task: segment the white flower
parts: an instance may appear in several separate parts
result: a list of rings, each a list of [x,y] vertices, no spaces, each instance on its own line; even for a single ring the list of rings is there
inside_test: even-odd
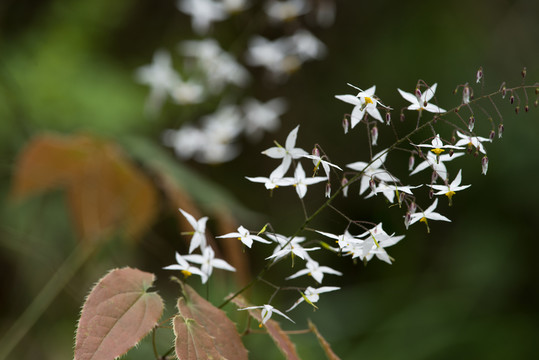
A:
[[[367,162],[360,161],[348,164],[347,167],[357,171],[362,172],[360,183],[360,189],[359,193],[361,196],[369,186],[369,181],[373,178],[386,182],[386,183],[399,181],[397,178],[390,174],[387,170],[383,169],[383,165],[385,160],[387,156],[387,149],[385,149],[373,156],[373,160],[370,164]]]
[[[180,270],[185,277],[186,278],[192,274],[199,275],[204,283],[206,282],[208,277],[206,273],[202,272],[200,269],[189,264],[180,254],[176,252],[175,256],[177,264],[170,265],[162,268],[168,270]]]
[[[289,21],[306,13],[310,10],[309,4],[304,0],[286,0],[284,1],[270,0],[265,3],[264,9],[267,15],[271,20],[281,22],[285,21]]]
[[[431,145],[425,144],[414,145],[419,147],[423,147],[432,148],[429,150],[438,156],[447,149],[452,149],[461,150],[465,149],[463,147],[459,147],[457,143],[455,146],[451,145],[444,145],[444,144],[440,138],[439,134],[437,134],[434,138],[431,143]]]
[[[173,148],[177,156],[183,159],[190,159],[206,142],[205,134],[201,130],[190,125],[183,125],[179,130],[167,129],[163,134],[163,142],[165,145]]]
[[[450,207],[452,203],[452,197],[457,191],[464,190],[472,185],[460,185],[462,178],[461,174],[462,170],[460,170],[454,180],[450,184],[440,185],[428,185],[433,189],[439,191],[433,194],[436,195],[446,195],[449,200]]]
[[[202,255],[197,254],[189,255],[185,255],[183,258],[186,260],[197,264],[201,264],[201,271],[207,276],[206,280],[210,277],[213,271],[213,268],[217,268],[229,271],[236,271],[234,267],[233,267],[225,261],[221,259],[216,259],[215,254],[212,248],[208,246],[202,250]],[[207,282],[203,278],[203,283]]]
[[[246,245],[247,247],[251,248],[253,241],[256,241],[264,243],[271,243],[271,242],[259,236],[255,235],[251,235],[250,231],[245,228],[241,225],[237,230],[239,231],[226,234],[221,236],[217,236],[217,238],[236,238]]]
[[[262,321],[259,327],[262,327],[271,317],[273,313],[276,313],[294,323],[295,323],[293,320],[283,313],[272,306],[268,304],[264,304],[266,305],[258,306],[253,306],[240,309],[237,310],[241,311],[243,310],[258,309],[262,309],[261,314]]]
[[[367,198],[382,192],[385,197],[387,198],[390,203],[394,202],[395,195],[399,196],[399,192],[408,194],[413,195],[411,190],[422,186],[423,185],[413,186],[398,186],[394,184],[387,184],[384,182],[380,182],[376,187],[374,192],[365,197]],[[398,199],[399,203],[401,201]]]
[[[358,237],[368,236],[366,237],[362,245],[362,254],[356,254],[352,257],[360,257],[364,261],[369,261],[374,256],[390,264],[392,263],[390,257],[384,249],[395,244],[404,238],[404,235],[397,236],[387,234],[382,228],[382,223],[380,223],[373,228],[362,234],[358,235]]]
[[[294,50],[295,55],[297,55],[301,61],[305,61],[313,59],[317,59],[321,58],[325,55],[326,51],[326,46],[317,38],[313,34],[308,31],[304,29],[300,29],[291,36],[287,38],[288,42],[290,43],[290,47]]]
[[[427,168],[432,168],[443,180],[447,180],[448,174],[447,169],[444,162],[450,161],[465,154],[463,153],[454,153],[453,155],[447,154],[442,155],[438,156],[431,152],[428,152],[424,161],[417,165],[417,167],[409,174],[411,175],[415,174]]]
[[[278,243],[278,244],[274,251],[273,255],[266,258],[266,260],[273,258],[276,260],[282,258],[291,253],[305,260],[308,256],[307,252],[317,250],[321,248],[317,247],[304,249],[300,244],[301,242],[305,241],[305,237],[295,237],[290,240],[290,238],[279,234],[274,234],[268,233],[265,235],[272,240]]]
[[[320,165],[322,165],[323,168],[326,175],[326,178],[329,179],[330,171],[330,166],[342,171],[342,169],[338,166],[325,160],[324,160],[319,156],[306,154],[301,156],[307,158],[314,160],[312,161],[315,166],[313,173],[316,174]]]
[[[444,216],[438,213],[434,212],[435,209],[438,203],[438,198],[436,198],[431,206],[428,207],[425,211],[421,212],[417,212],[410,215],[410,220],[408,225],[413,224],[418,221],[425,223],[427,227],[427,231],[430,232],[428,225],[427,219],[451,222],[451,220]]]
[[[192,27],[195,32],[200,35],[206,34],[210,27],[212,22],[227,19],[227,14],[222,3],[211,0],[179,0],[177,4],[178,9],[184,13],[192,17]]]
[[[246,123],[245,128],[245,132],[249,138],[256,140],[261,136],[263,131],[274,131],[279,127],[280,123],[279,117],[285,112],[287,107],[286,102],[283,98],[276,98],[263,103],[253,98],[251,98],[244,101],[243,108],[245,115],[245,119]]]
[[[306,263],[306,268],[301,270],[290,276],[285,279],[287,280],[296,278],[300,276],[307,275],[312,276],[318,283],[322,283],[323,277],[324,277],[324,273],[342,276],[342,273],[331,268],[327,266],[320,266],[319,263],[309,258]]]
[[[472,146],[472,145],[478,149],[481,153],[486,154],[486,151],[482,143],[483,142],[491,142],[493,141],[491,139],[477,136],[470,136],[462,133],[457,130],[456,133],[459,137],[460,138],[455,145],[456,146],[461,146],[463,145]]]
[[[347,248],[351,246],[351,244],[357,244],[355,245],[362,243],[362,240],[359,240],[352,236],[347,230],[341,235],[337,235],[330,233],[319,231],[317,230],[315,231],[325,236],[330,238],[335,239],[338,245],[340,250]]]
[[[172,93],[177,86],[181,83],[181,79],[179,75],[172,67],[172,63],[170,55],[166,50],[159,50],[154,53],[152,63],[138,68],[136,72],[136,78],[139,82],[150,86],[150,93],[146,105],[147,112],[154,113],[159,111],[163,103],[166,99],[168,95]]]
[[[293,184],[299,197],[302,198],[306,195],[307,190],[307,186],[328,180],[326,177],[312,177],[306,178],[305,172],[299,162],[296,168],[294,175]]]
[[[350,95],[336,95],[335,97],[340,100],[350,104],[354,105],[351,115],[351,127],[354,128],[363,118],[366,112],[370,115],[375,119],[381,122],[385,122],[384,121],[378,109],[377,110],[378,100],[374,95],[376,87],[375,85],[370,88],[364,91],[360,90],[360,91],[356,96]]]
[[[403,98],[411,103],[407,109],[410,110],[425,110],[429,112],[436,113],[442,113],[447,111],[435,105],[427,102],[432,99],[437,87],[436,83],[429,88],[419,97],[413,94],[397,89]]]
[[[291,311],[293,309],[306,299],[309,302],[314,306],[313,304],[319,300],[319,294],[322,293],[339,290],[341,288],[339,287],[328,286],[326,287],[321,287],[316,289],[311,287],[307,287],[307,288],[300,298],[294,303],[292,307],[285,311],[287,312]]]
[[[264,177],[245,177],[250,181],[260,183],[264,183],[266,189],[270,190],[276,188],[280,186],[288,186],[293,185],[293,180],[290,178],[283,178],[286,171],[281,163],[275,170],[273,170],[269,177],[270,178]]]
[[[194,229],[193,236],[190,243],[189,253],[192,253],[199,246],[202,250],[206,248],[206,242],[205,231],[206,223],[209,217],[202,217],[201,219],[197,220],[191,215],[185,211],[180,208],[179,210],[182,214],[187,220]]]
[[[286,38],[282,38],[272,41],[260,36],[254,36],[249,42],[249,47],[246,54],[246,60],[249,65],[254,66],[261,66],[265,68],[276,77],[280,77],[293,72],[298,69],[301,65],[299,58],[297,58],[291,50],[288,42]]]
[[[292,159],[296,159],[308,154],[306,151],[300,148],[295,148],[296,141],[299,128],[299,125],[291,131],[288,135],[285,144],[285,148],[277,144],[278,146],[270,148],[261,153],[275,159],[282,159],[283,175],[289,169]]]

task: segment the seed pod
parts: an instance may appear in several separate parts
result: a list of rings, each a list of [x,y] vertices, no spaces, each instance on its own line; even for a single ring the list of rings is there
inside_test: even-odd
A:
[[[528,112],[529,111],[529,107],[526,103],[524,110],[525,108],[525,112]]]
[[[400,120],[402,123],[405,119],[404,113],[402,111],[400,114]]]
[[[513,104],[514,102],[514,97],[512,94],[510,97],[510,103]]]

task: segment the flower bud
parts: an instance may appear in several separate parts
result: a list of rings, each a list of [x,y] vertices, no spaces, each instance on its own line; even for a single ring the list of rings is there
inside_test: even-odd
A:
[[[400,120],[402,123],[405,119],[404,113],[402,111],[400,114]]]
[[[372,146],[377,145],[378,135],[378,130],[376,124],[371,130],[371,136]]]
[[[502,138],[502,137],[504,130],[504,126],[503,124],[499,124],[498,129],[498,138]]]
[[[452,149],[450,149],[449,154],[450,157],[452,157],[454,153],[454,150]]]
[[[537,98],[534,102],[534,107],[538,107],[539,105],[539,101]]]
[[[502,98],[504,99],[506,95],[506,89],[505,84],[502,88]]]
[[[514,102],[514,97],[512,94],[510,97],[510,104],[513,104]]]
[[[526,104],[524,109],[526,113],[527,112],[529,111],[529,106]]]
[[[318,157],[320,157],[320,153],[319,149],[315,146],[312,151],[312,155]]]
[[[411,171],[413,170],[415,162],[415,158],[413,154],[412,154],[409,159],[408,164],[408,170]]]
[[[454,110],[455,113],[458,113],[460,109],[460,107],[456,107]]]
[[[344,197],[347,197],[348,193],[349,186],[345,186],[348,184],[348,181],[346,177],[343,177],[341,181],[341,185],[343,188],[342,192]]]
[[[411,220],[411,216],[410,212],[406,212],[404,219],[404,223],[407,230],[408,228]]]
[[[345,116],[343,119],[342,124],[344,131],[345,134],[347,134],[349,129],[349,121],[347,117]]]
[[[376,191],[375,193],[376,188],[376,184],[374,180],[375,179],[371,177],[371,179],[369,181],[369,186],[372,192],[376,195]]]
[[[402,204],[403,203],[406,196],[406,193],[401,191],[400,193],[399,191],[399,197],[398,201],[399,203],[399,208],[401,203]]]
[[[391,121],[391,116],[389,110],[387,113],[386,111],[385,117],[386,125],[390,125]]]
[[[519,114],[520,107],[518,104],[515,108],[515,113],[518,114]]]
[[[522,77],[525,78],[526,76],[527,71],[526,67],[524,67],[521,73]]]
[[[538,95],[539,95],[539,87],[535,88],[535,94]]]
[[[438,177],[438,173],[435,171],[433,171],[432,174],[431,179],[431,183],[435,183]]]
[[[456,143],[456,136],[453,134],[451,138],[451,143],[454,144]]]
[[[326,185],[325,192],[325,197],[329,198],[331,195],[331,185],[329,181]]]
[[[415,213],[417,208],[417,206],[414,200],[409,206],[408,209],[411,214]]]
[[[419,100],[417,101],[421,101],[421,97],[422,95],[420,90],[417,86],[414,93],[416,97]]]
[[[468,104],[470,101],[470,89],[466,84],[463,89],[463,102],[464,104]]]
[[[476,74],[476,83],[479,83],[481,80],[483,76],[483,71],[481,66],[480,66]]]
[[[486,175],[488,168],[488,158],[486,155],[482,158],[481,162],[482,168],[482,174],[485,175]]]
[[[432,188],[429,190],[428,197],[429,195],[429,199],[432,199],[434,195],[434,192]]]
[[[470,116],[468,126],[470,132],[472,132],[474,128],[475,124],[475,118],[472,114],[472,116]]]

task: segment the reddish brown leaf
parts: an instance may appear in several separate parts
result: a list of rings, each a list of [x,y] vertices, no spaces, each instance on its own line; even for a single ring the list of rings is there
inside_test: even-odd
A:
[[[130,162],[119,148],[111,143],[83,135],[72,136],[44,135],[34,139],[22,152],[17,163],[13,184],[12,195],[16,198],[23,198],[36,192],[61,186],[67,188],[69,205],[73,219],[82,239],[100,239],[122,228],[126,235],[133,237],[139,236],[152,222],[156,214],[157,194],[151,182]]]
[[[340,359],[333,351],[330,345],[320,333],[314,324],[309,320],[308,323],[310,328],[312,332],[314,332],[318,340],[326,355],[329,360],[340,360]]]
[[[176,355],[180,360],[223,359],[237,360],[247,359],[247,351],[244,346],[233,322],[227,317],[225,312],[219,309],[201,297],[190,286],[183,284],[184,297],[179,298],[178,303],[179,314],[173,319],[174,332],[176,336],[175,343]]]
[[[153,274],[130,268],[112,270],[95,285],[87,298],[83,307],[77,330],[75,350],[75,360],[104,360],[113,359],[124,354],[152,330],[161,316],[164,307],[162,299],[156,292],[146,292],[152,285],[155,278]]]
[[[277,322],[270,319],[265,323],[265,327],[268,333],[275,343],[276,345],[285,356],[288,360],[293,360],[300,359],[296,351],[295,345],[290,339],[288,335],[282,330]],[[241,296],[237,296],[231,301],[239,307],[237,308],[243,308],[251,306]],[[260,323],[262,322],[261,313],[260,309],[251,309],[247,312]]]

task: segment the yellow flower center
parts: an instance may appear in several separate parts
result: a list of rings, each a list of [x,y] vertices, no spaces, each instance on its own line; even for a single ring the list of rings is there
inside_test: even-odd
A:
[[[365,98],[365,103],[367,103],[374,104],[374,103],[370,97],[365,97],[364,100]]]
[[[181,270],[181,271],[185,278],[186,278],[192,275],[192,273],[190,271],[186,270]]]
[[[438,156],[443,152],[446,150],[439,148],[435,148],[430,150]]]

